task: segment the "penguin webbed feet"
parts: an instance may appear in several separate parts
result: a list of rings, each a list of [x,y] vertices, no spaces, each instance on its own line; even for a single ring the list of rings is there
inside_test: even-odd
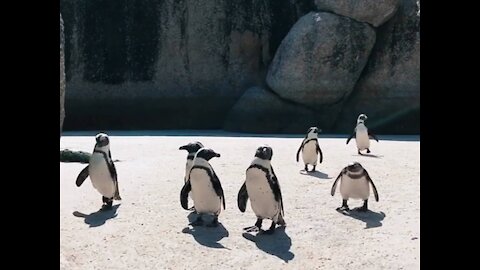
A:
[[[102,196],[102,200],[103,204],[99,211],[107,211],[112,209],[113,199],[114,198],[110,199],[106,197]]]
[[[368,200],[365,200],[363,205],[361,207],[357,207],[353,209],[354,211],[361,212],[367,212],[368,210]]]
[[[343,199],[342,202],[342,206],[337,208],[336,210],[339,212],[346,212],[350,211],[349,207],[347,203],[347,200]]]
[[[193,205],[192,207],[187,210],[191,211],[195,211],[195,207]]]
[[[257,220],[255,224],[255,225],[248,227],[242,228],[247,232],[257,232],[261,231],[262,223],[263,219],[259,218],[257,218]]]
[[[367,153],[370,153],[371,152],[369,148],[367,148]]]

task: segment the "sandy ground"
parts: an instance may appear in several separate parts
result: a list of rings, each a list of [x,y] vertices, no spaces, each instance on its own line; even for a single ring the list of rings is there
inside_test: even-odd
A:
[[[321,134],[319,141],[325,161],[317,167],[317,172],[305,174],[302,161],[295,163],[295,154],[303,138],[255,137],[231,137],[221,135],[217,136],[111,136],[112,158],[121,160],[116,165],[119,177],[120,193],[123,200],[114,202],[115,210],[99,213],[102,198],[93,188],[89,179],[79,188],[74,185],[78,173],[87,165],[76,163],[60,163],[60,269],[303,269],[420,269],[420,143],[417,137],[380,137],[380,143],[371,142],[372,157],[357,155],[355,142],[345,145],[346,137],[328,138]],[[210,162],[221,180],[226,198],[226,210],[221,213],[219,219],[221,225],[216,228],[198,227],[194,229],[187,225],[194,215],[180,207],[179,194],[182,187],[187,152],[177,147],[197,139],[222,155]],[[244,234],[242,228],[255,224],[256,219],[248,202],[246,213],[238,211],[236,200],[238,191],[245,178],[245,171],[252,159],[256,148],[265,143],[273,147],[272,165],[279,179],[284,200],[286,227],[277,229],[274,235]],[[368,170],[379,191],[380,201],[375,203],[372,193],[369,203],[370,213],[347,216],[334,210],[342,204],[340,194],[330,195],[331,184],[346,163],[357,160]],[[93,136],[64,136],[61,140],[61,147],[75,150],[92,151],[95,142]],[[350,207],[362,206],[361,200],[349,200]],[[264,229],[270,225],[270,221],[265,220]]]

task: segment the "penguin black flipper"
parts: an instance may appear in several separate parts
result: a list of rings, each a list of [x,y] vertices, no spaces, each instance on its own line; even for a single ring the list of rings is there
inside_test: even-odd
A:
[[[318,140],[316,146],[317,152],[319,155],[320,156],[319,163],[322,163],[323,159],[323,155],[318,143]]]
[[[370,177],[367,171],[365,170],[364,169],[365,175],[367,179],[370,183],[372,185],[372,189],[373,189],[375,199],[378,203],[379,200],[379,197],[378,192],[375,185],[374,185],[373,181]]]
[[[223,189],[221,185],[220,181],[218,177],[212,167],[213,178],[212,176],[211,180],[212,178],[212,184],[215,191],[218,196],[222,199],[223,207],[224,211],[226,209],[225,206],[225,201]]]
[[[296,161],[299,162],[299,155],[304,145],[304,141],[303,141],[298,150],[296,154]]]
[[[280,203],[281,209],[281,213],[282,217],[284,215],[283,200],[279,183],[277,178],[274,172],[273,167],[271,167],[272,176],[269,180],[270,187],[271,187],[274,194],[275,200]]]
[[[346,169],[344,168],[337,177],[334,182],[331,189],[331,195],[334,196],[338,182],[339,179],[341,178],[342,174],[346,173]]]
[[[354,131],[347,140],[346,144],[348,144],[351,139],[356,135],[356,131]]]
[[[374,139],[378,142],[379,142],[378,137],[377,139],[376,135],[374,135],[369,129],[368,134],[368,135]]]
[[[77,187],[80,187],[89,175],[89,165],[87,165],[79,174],[77,177],[76,182]]]
[[[246,187],[246,183],[244,183],[240,189],[238,195],[237,199],[238,207],[241,212],[245,212],[248,199],[248,193]]]
[[[188,210],[188,194],[191,190],[191,186],[190,179],[188,179],[185,183],[181,191],[180,196],[180,200],[182,208],[183,208],[186,210]]]

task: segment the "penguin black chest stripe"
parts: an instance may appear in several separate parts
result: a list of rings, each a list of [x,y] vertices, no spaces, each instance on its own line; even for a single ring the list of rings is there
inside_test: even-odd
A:
[[[315,138],[312,138],[308,139],[304,141],[304,145],[305,145],[309,142],[312,141],[316,141],[314,142],[318,143],[318,140]]]
[[[223,191],[220,183],[217,177],[211,168],[199,165],[194,165],[191,170],[197,169],[201,169],[206,171],[211,181],[211,182],[216,194],[220,197],[223,197]]]
[[[354,174],[347,172],[346,174],[349,178],[354,179],[359,179],[365,176],[365,174],[363,173],[358,174]]]
[[[265,168],[265,167],[258,164],[252,164],[246,169],[256,168],[262,170],[266,175],[266,177],[270,187],[272,190],[274,194],[274,198],[278,203],[281,199],[280,191],[278,187],[278,183],[275,178],[274,180],[271,175],[269,169]]]
[[[117,179],[117,175],[115,167],[112,160],[111,161],[111,156],[110,151],[108,155],[103,151],[101,151],[96,149],[92,152],[96,153],[100,153],[103,155],[108,167],[108,169],[113,180],[114,181],[118,180]],[[110,156],[110,160],[109,158]]]
[[[194,155],[196,154],[188,154],[187,159],[188,160],[193,160],[194,159]]]

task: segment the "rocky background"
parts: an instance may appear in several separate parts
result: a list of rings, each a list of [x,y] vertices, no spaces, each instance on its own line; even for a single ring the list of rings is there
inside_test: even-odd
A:
[[[316,125],[326,133],[351,133],[359,113],[366,113],[369,117],[368,126],[380,133],[411,134],[419,133],[420,75],[420,2],[412,0],[128,0],[61,0],[61,15],[64,21],[66,90],[65,103],[67,110],[64,130],[96,129],[222,129],[233,131],[268,133],[304,133],[308,127]],[[63,103],[61,95],[61,129]]]

